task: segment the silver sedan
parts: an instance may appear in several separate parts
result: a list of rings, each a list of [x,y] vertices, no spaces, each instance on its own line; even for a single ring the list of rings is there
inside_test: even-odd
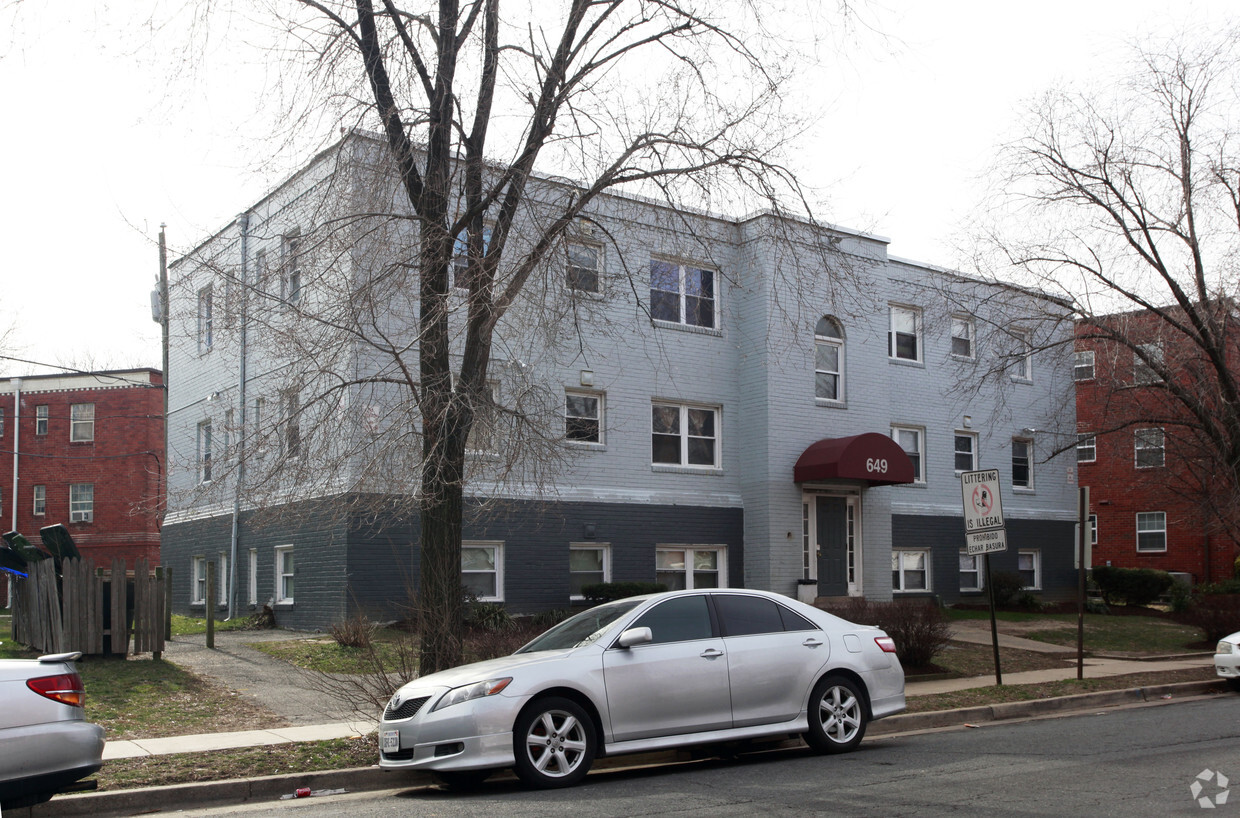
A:
[[[414,769],[435,771],[449,785],[472,785],[497,768],[511,767],[527,785],[542,788],[570,786],[582,780],[596,757],[800,733],[811,747],[828,754],[851,750],[861,742],[868,722],[904,710],[904,675],[891,640],[881,629],[855,624],[778,594],[736,589],[674,592],[626,599],[592,608],[557,625],[510,656],[455,668],[410,681],[391,698],[380,724],[380,767],[386,770]]]

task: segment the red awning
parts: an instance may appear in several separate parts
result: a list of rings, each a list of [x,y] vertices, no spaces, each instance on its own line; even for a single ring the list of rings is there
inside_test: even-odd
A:
[[[890,437],[877,433],[865,433],[857,436],[819,440],[808,447],[799,458],[794,468],[794,482],[800,483],[833,480],[865,480],[871,485],[888,485],[914,482],[914,471],[912,463],[902,448]]]

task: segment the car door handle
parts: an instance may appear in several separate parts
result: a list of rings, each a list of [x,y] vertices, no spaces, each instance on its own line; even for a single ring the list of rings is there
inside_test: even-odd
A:
[[[700,653],[701,657],[709,659],[717,658],[724,655],[723,651],[714,648],[710,648]]]
[[[821,641],[811,637],[812,638],[808,638],[802,643],[804,647],[815,648],[819,647],[823,644]]]

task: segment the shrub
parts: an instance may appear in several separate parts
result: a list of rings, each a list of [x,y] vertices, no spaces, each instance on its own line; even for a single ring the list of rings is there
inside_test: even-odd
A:
[[[1229,579],[1214,583],[1204,584],[1197,586],[1196,592],[1201,595],[1234,594],[1240,594],[1240,579]]]
[[[1122,603],[1131,606],[1143,606],[1151,604],[1170,588],[1173,579],[1167,572],[1150,569],[1137,569],[1100,566],[1092,569],[1092,577],[1099,589],[1105,602],[1112,605]]]
[[[501,632],[511,630],[514,626],[514,620],[501,603],[479,602],[474,601],[467,604],[465,612],[465,624],[472,629],[493,632]]]
[[[1012,605],[1024,588],[1024,582],[1019,573],[1010,571],[998,571],[991,574],[990,581],[996,607],[1006,607]]]
[[[923,667],[931,665],[934,657],[946,647],[952,632],[940,607],[930,601],[903,601],[887,603],[873,602],[858,598],[853,598],[840,605],[829,608],[831,613],[854,622],[876,625],[884,630],[895,642],[899,659],[906,667]]]
[[[1216,642],[1229,634],[1240,630],[1240,595],[1208,594],[1198,594],[1193,599],[1187,610],[1178,617],[1181,622],[1201,628],[1204,633],[1204,639],[1209,642]]]
[[[1186,581],[1180,580],[1174,580],[1171,585],[1168,592],[1170,610],[1175,613],[1184,613],[1189,607],[1192,600],[1192,593],[1190,585]]]
[[[1042,602],[1033,593],[1026,591],[1022,591],[1015,599],[1013,604],[1017,607],[1032,612],[1040,612],[1043,607]]]
[[[592,602],[606,602],[633,596],[664,592],[668,590],[666,584],[653,582],[610,582],[589,584],[582,587],[582,595]]]
[[[359,615],[343,622],[332,624],[329,629],[330,636],[342,647],[355,648],[364,648],[370,645],[371,639],[377,625],[371,622],[364,616]]]

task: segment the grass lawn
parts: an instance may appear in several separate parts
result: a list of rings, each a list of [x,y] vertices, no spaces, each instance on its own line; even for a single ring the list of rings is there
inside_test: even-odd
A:
[[[171,618],[172,636],[200,634],[205,634],[207,629],[206,619],[183,616],[174,614]],[[239,617],[226,621],[216,621],[215,626],[216,631],[240,630],[252,627],[252,617]]]
[[[1202,649],[1202,630],[1160,616],[1086,614],[1084,618],[1084,644],[1087,652],[1114,652],[1134,654],[1159,654],[1191,652]],[[1000,632],[1058,645],[1075,646],[1077,639],[1077,614],[1048,614],[1004,611],[996,613]],[[975,620],[988,620],[990,614],[985,611],[948,609],[948,616],[952,621]]]

